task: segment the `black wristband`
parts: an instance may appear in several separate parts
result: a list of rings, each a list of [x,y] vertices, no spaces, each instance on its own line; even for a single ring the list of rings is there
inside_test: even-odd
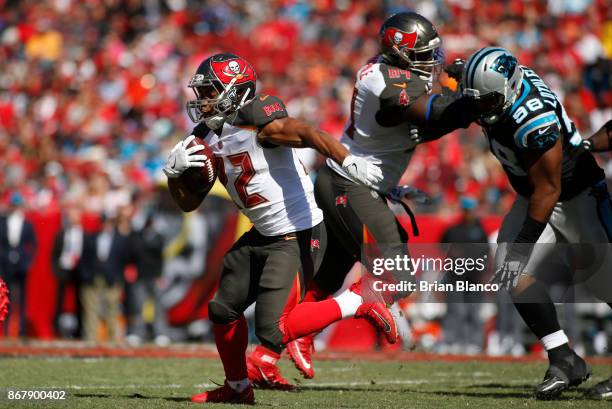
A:
[[[546,223],[540,222],[528,215],[525,220],[521,229],[514,243],[536,243],[546,226]]]

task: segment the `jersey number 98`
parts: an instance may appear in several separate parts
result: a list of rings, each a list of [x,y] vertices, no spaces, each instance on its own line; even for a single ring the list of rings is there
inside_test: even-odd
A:
[[[536,98],[534,98],[527,101],[524,106],[520,106],[514,113],[512,117],[515,121],[516,124],[520,124],[527,117],[528,113],[527,107],[531,112],[535,112],[544,107],[542,102]]]

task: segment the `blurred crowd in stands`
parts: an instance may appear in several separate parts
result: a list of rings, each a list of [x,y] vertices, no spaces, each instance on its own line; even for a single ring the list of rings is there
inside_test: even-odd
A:
[[[0,0],[0,169],[0,212],[11,215],[17,207],[29,213],[62,213],[62,228],[53,248],[54,270],[60,283],[70,277],[75,252],[91,252],[88,262],[104,263],[127,248],[142,256],[133,263],[158,264],[156,257],[173,251],[171,245],[183,233],[181,216],[170,216],[164,232],[154,225],[157,191],[166,182],[161,171],[168,150],[194,126],[185,114],[184,102],[192,97],[186,86],[200,61],[218,50],[241,54],[253,64],[259,76],[258,90],[282,97],[290,114],[308,120],[338,138],[343,132],[356,70],[377,52],[377,32],[385,17],[398,10],[413,9],[435,22],[442,36],[447,63],[482,46],[498,44],[515,52],[521,63],[533,67],[559,96],[584,137],[600,127],[612,115],[612,9],[606,0],[540,0],[536,1],[440,0],[326,0],[202,1],[180,0]],[[478,128],[473,127],[419,148],[402,180],[428,192],[434,199],[431,205],[417,207],[418,213],[452,214],[460,211],[460,197],[467,195],[474,198],[475,213],[504,214],[514,195]],[[111,273],[97,277],[83,273],[79,298],[83,308],[82,328],[93,328],[97,322],[96,306],[89,290],[103,292],[109,305],[118,302],[121,292]],[[190,260],[191,264],[165,265],[137,288],[125,289],[137,300],[134,312],[142,310],[146,296],[157,292],[169,271],[204,270],[204,260]],[[612,156],[598,156],[608,175],[612,175]],[[142,333],[142,322],[133,322],[134,334]],[[205,248],[205,238],[195,238],[198,248]],[[321,164],[320,157],[310,160],[314,169]],[[115,243],[114,235],[130,244]],[[440,80],[447,85],[450,80],[443,75]],[[217,220],[207,217],[212,227]]]
[[[498,43],[516,53],[522,63],[535,69],[560,97],[583,135],[600,126],[612,111],[612,16],[606,0],[493,1],[475,0],[448,1],[298,0],[241,1],[133,0],[87,0],[19,1],[1,0],[0,21],[0,163],[5,170],[0,177],[0,194],[19,188],[30,206],[38,208],[58,207],[64,201],[80,202],[90,210],[112,213],[128,201],[132,191],[150,188],[159,177],[165,154],[176,139],[189,133],[192,126],[184,111],[188,80],[201,60],[214,51],[232,51],[251,61],[260,77],[259,90],[281,96],[292,115],[305,118],[337,137],[342,135],[356,70],[377,52],[377,32],[386,15],[402,9],[414,9],[433,20],[442,34],[447,60],[467,56],[478,47]],[[456,210],[458,196],[468,193],[477,197],[484,211],[503,211],[510,190],[478,130],[474,128],[421,149],[404,178],[435,196],[436,204],[421,211]]]

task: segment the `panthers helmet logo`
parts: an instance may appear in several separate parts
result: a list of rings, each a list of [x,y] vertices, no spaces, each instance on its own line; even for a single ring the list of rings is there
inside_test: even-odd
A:
[[[495,71],[503,75],[506,79],[510,79],[514,73],[517,65],[517,60],[512,56],[507,54],[503,54],[496,59],[490,67],[490,69]]]

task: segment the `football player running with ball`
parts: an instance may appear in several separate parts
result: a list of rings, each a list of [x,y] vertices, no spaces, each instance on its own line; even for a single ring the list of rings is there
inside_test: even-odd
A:
[[[303,303],[323,300],[340,289],[347,274],[355,263],[361,260],[365,229],[388,257],[407,254],[408,235],[388,205],[388,200],[400,202],[407,190],[397,186],[409,162],[417,143],[409,136],[414,125],[427,127],[430,131],[442,135],[461,127],[467,127],[474,119],[470,114],[472,100],[450,92],[443,94],[433,91],[442,67],[441,39],[434,25],[423,16],[410,12],[402,12],[389,17],[380,28],[380,53],[358,71],[350,109],[350,116],[340,142],[354,155],[377,164],[382,170],[383,178],[369,186],[361,185],[337,162],[329,159],[319,173],[315,186],[315,194],[318,205],[322,208],[329,237],[328,247],[320,272],[307,292]],[[288,351],[296,366],[307,379],[314,376],[311,356],[314,334],[288,344]],[[371,291],[360,280],[340,295],[355,305],[362,303],[361,290]],[[392,343],[398,333],[391,322],[385,334]],[[385,294],[384,299],[388,304],[409,294]],[[392,277],[391,281],[400,281],[403,277]]]
[[[210,166],[212,159],[201,153],[205,145],[189,146],[195,135],[211,147],[219,167],[219,176],[233,200],[255,226],[237,241],[225,256],[218,290],[208,307],[216,344],[224,368],[226,379],[223,387],[191,396],[194,402],[254,403],[254,393],[247,376],[246,352],[248,337],[247,324],[242,312],[255,301],[255,332],[266,351],[264,361],[274,364],[285,344],[293,339],[321,329],[344,316],[344,305],[333,298],[322,302],[295,305],[298,300],[289,303],[294,288],[305,289],[319,268],[327,243],[323,215],[315,201],[312,183],[293,148],[311,147],[332,160],[356,182],[371,186],[381,180],[381,170],[368,159],[352,155],[344,146],[326,134],[299,120],[289,117],[281,100],[272,95],[256,95],[256,74],[249,63],[236,55],[224,53],[214,55],[202,62],[189,84],[197,98],[187,104],[189,116],[198,124],[193,131],[193,135],[178,143],[172,151],[164,168],[172,197],[184,212],[195,211],[206,195],[189,189],[180,176],[189,168]],[[392,321],[392,317],[385,307],[371,303],[361,305],[350,314],[365,319],[375,307]]]
[[[612,206],[605,182],[605,175],[590,152],[609,149],[609,123],[589,140],[584,141],[558,99],[534,71],[520,64],[508,50],[497,47],[486,47],[473,54],[464,66],[461,82],[462,92],[478,101],[480,116],[478,120],[489,142],[491,151],[502,165],[512,186],[518,194],[511,209],[504,219],[498,237],[499,247],[496,256],[496,272],[492,280],[509,289],[516,308],[531,331],[539,338],[548,354],[549,366],[542,382],[536,386],[535,394],[538,399],[552,399],[570,387],[579,385],[592,374],[586,362],[569,347],[567,337],[559,324],[555,308],[545,286],[533,277],[544,265],[545,249],[534,247],[534,243],[609,243],[612,238]],[[610,393],[610,379],[591,389],[588,394],[601,398]],[[598,251],[593,257],[604,263],[609,255]]]

